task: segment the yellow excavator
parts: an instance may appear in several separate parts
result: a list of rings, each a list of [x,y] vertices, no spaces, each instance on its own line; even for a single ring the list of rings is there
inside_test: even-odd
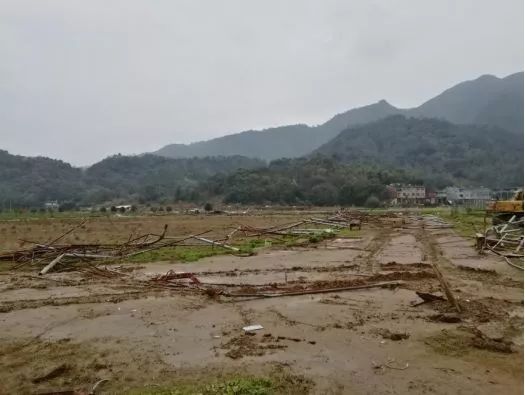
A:
[[[493,225],[497,225],[511,220],[515,221],[519,221],[523,219],[524,209],[524,195],[523,190],[518,190],[515,194],[511,200],[501,200],[491,201],[487,206],[486,210],[487,214],[492,215],[492,219]]]

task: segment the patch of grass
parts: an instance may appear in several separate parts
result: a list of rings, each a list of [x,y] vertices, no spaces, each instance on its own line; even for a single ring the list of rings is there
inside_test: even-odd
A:
[[[236,252],[219,246],[203,245],[197,245],[193,246],[178,246],[166,247],[151,251],[147,251],[129,258],[129,262],[142,263],[161,261],[195,262],[203,258],[220,255],[226,255],[235,253]],[[266,245],[266,240],[262,239],[251,239],[233,245],[238,248],[240,254],[253,254],[255,249],[263,247]]]
[[[335,238],[336,234],[337,233],[331,232],[321,232],[309,236],[308,241],[311,243],[318,243],[325,240]]]
[[[475,233],[484,231],[484,225],[485,211],[481,210],[469,210],[454,208],[444,208],[437,211],[429,213],[440,217],[453,225],[458,234],[467,237],[472,237]],[[491,219],[487,217],[487,225],[490,225]]]
[[[87,218],[104,217],[101,213],[94,212],[76,211],[70,211],[60,212],[56,211],[50,212],[39,212],[41,211],[34,212],[26,211],[20,212],[10,211],[4,211],[0,213],[0,221],[19,220],[30,220],[53,219],[64,219],[83,218]]]
[[[245,376],[235,376],[227,378],[216,379],[213,381],[193,383],[179,383],[168,386],[162,386],[151,388],[143,388],[131,390],[126,393],[128,395],[232,395],[259,395],[282,394],[305,394],[309,393],[313,383],[301,376],[297,376],[281,372],[273,372],[267,377]]]
[[[274,393],[274,385],[271,380],[266,378],[250,377],[238,377],[222,381],[218,381],[207,384],[182,384],[171,386],[156,387],[147,389],[143,388],[131,391],[126,394],[131,395],[219,395],[264,395]]]
[[[270,380],[263,378],[239,378],[220,383],[210,384],[204,388],[203,394],[208,395],[220,395],[224,394],[233,395],[261,395],[270,394],[272,389],[272,383]]]
[[[205,245],[197,245],[193,246],[176,246],[160,248],[156,250],[141,253],[129,258],[129,262],[143,263],[162,261],[194,262],[204,258],[219,255],[235,254],[234,251],[217,246]],[[256,249],[270,246],[281,245],[286,247],[290,247],[304,245],[309,243],[314,244],[329,239],[334,238],[338,235],[351,236],[357,236],[360,231],[346,229],[336,232],[326,232],[321,228],[319,232],[311,235],[288,235],[284,236],[280,239],[246,239],[237,241],[233,246],[239,249],[238,254],[253,254]]]
[[[233,251],[219,247],[207,246],[179,246],[175,247],[166,247],[151,251],[147,251],[134,256],[129,259],[130,262],[141,263],[160,261],[169,261],[192,262],[198,261],[200,259],[212,256],[229,254]]]
[[[261,248],[266,246],[267,244],[267,240],[263,239],[248,239],[250,240],[246,240],[240,244],[237,244],[236,247],[239,248],[241,254],[252,254],[256,248]]]
[[[349,228],[343,228],[337,232],[337,236],[346,237],[352,238],[353,237],[357,238],[361,236],[361,230],[354,228],[350,230]]]

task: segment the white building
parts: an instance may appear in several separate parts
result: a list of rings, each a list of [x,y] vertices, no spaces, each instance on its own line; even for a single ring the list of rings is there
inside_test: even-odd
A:
[[[425,199],[426,195],[426,190],[424,186],[406,185],[402,185],[397,188],[397,198],[403,200],[410,200]]]
[[[51,201],[47,202],[44,204],[44,208],[47,210],[57,210],[59,209],[59,205],[58,201],[54,200],[56,201]]]
[[[452,187],[448,187],[443,191],[446,196],[446,200],[451,204],[460,205],[467,207],[479,209],[483,209],[486,205],[487,202],[491,200],[492,196],[492,192],[490,189],[482,187],[476,188],[466,188]]]
[[[397,184],[390,184],[387,189],[389,195],[392,200],[392,204],[396,205],[399,204],[424,204],[427,198],[426,193],[426,189],[423,185]]]
[[[470,200],[491,200],[491,190],[483,187],[470,189],[466,188],[452,187],[448,187],[444,190],[447,200],[452,202]]]

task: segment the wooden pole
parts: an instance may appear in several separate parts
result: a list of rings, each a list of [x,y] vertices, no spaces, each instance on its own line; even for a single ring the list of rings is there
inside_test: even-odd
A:
[[[57,264],[65,255],[66,254],[62,254],[58,256],[41,270],[39,273],[39,275],[43,275],[45,274]]]
[[[432,266],[435,272],[437,277],[441,284],[443,288],[448,300],[453,307],[459,312],[457,313],[461,313],[461,308],[458,303],[451,291],[449,286],[446,280],[438,268],[436,264],[432,262]]]
[[[194,239],[198,240],[214,245],[220,246],[224,248],[232,250],[238,252],[239,250],[239,249],[226,244],[211,240],[207,239],[201,237],[193,236]]]

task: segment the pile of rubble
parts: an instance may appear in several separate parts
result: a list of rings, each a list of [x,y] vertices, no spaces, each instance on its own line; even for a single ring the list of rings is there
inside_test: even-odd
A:
[[[523,270],[523,242],[524,244],[523,229],[524,221],[523,217],[519,218],[514,214],[508,221],[488,227],[483,234],[476,234],[477,246],[480,251],[488,250],[504,258],[509,265]]]

